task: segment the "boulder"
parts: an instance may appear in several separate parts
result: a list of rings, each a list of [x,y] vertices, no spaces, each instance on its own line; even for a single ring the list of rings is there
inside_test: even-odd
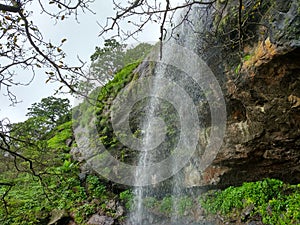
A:
[[[101,216],[97,214],[95,214],[88,220],[87,224],[92,225],[113,225],[114,223],[114,219],[110,217],[105,216]]]
[[[68,224],[69,220],[70,222],[70,217],[67,211],[63,209],[63,210],[54,209],[53,211],[52,209],[50,221],[49,220],[48,225],[63,225]]]

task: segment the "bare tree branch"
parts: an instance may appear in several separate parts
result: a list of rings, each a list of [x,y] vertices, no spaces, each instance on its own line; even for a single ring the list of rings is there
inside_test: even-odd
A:
[[[243,1],[241,0],[239,0],[238,18],[238,32],[239,38],[238,36],[239,40],[239,49],[241,53],[242,50],[242,41],[243,39],[242,34],[243,36],[242,31],[242,15]]]
[[[164,44],[162,44],[165,28],[164,29],[165,25],[165,24],[167,16],[167,15],[170,9],[170,0],[166,0],[166,6],[165,11],[163,15],[163,19],[160,27],[160,39],[159,37],[160,43],[160,60],[162,57],[162,51],[163,47],[162,45]]]
[[[105,26],[100,26],[102,30],[100,32],[99,36],[101,36],[108,32],[114,30],[117,26],[118,35],[122,34],[120,33],[126,34],[127,32],[121,30],[119,23],[123,20],[127,19],[134,16],[139,16],[144,17],[144,21],[150,21],[155,22],[160,24],[160,31],[166,29],[165,25],[166,25],[167,20],[165,17],[166,14],[190,7],[197,4],[202,5],[210,5],[216,2],[216,0],[208,1],[192,1],[186,2],[178,6],[171,7],[171,1],[165,0],[166,7],[162,9],[160,4],[157,5],[157,1],[154,2],[152,6],[147,0],[140,1],[136,1],[132,3],[127,7],[123,7],[121,4],[117,4],[115,0],[113,0],[114,6],[117,11],[116,15],[113,17],[108,17]],[[126,37],[124,37],[125,40],[139,32],[139,29],[144,22],[143,22],[135,27],[138,27],[136,31],[132,32]],[[162,18],[163,22],[159,22]],[[163,28],[161,29],[162,24]],[[162,34],[160,38],[163,36]]]
[[[16,13],[20,11],[21,7],[21,3],[18,1],[11,1],[15,4],[12,5],[8,5],[0,4],[0,10],[6,11],[9,12]]]
[[[45,54],[44,54],[34,42],[32,39],[31,34],[29,30],[29,25],[28,21],[22,12],[20,10],[19,14],[23,21],[24,21],[25,25],[25,29],[27,37],[29,41],[32,46],[36,51],[39,54],[54,67],[57,72],[61,82],[65,84],[72,92],[75,92],[75,89],[64,79],[60,69],[58,65],[54,62]]]
[[[16,95],[12,91],[14,86],[19,85],[25,86],[30,84],[35,77],[36,72],[38,68],[42,68],[46,73],[48,77],[47,81],[62,83],[62,87],[67,87],[70,92],[74,93],[76,84],[81,76],[82,78],[85,73],[83,69],[85,63],[79,60],[79,66],[70,66],[65,63],[65,54],[63,50],[63,44],[66,39],[63,39],[60,44],[48,43],[44,38],[38,27],[34,25],[34,21],[31,20],[33,15],[30,9],[33,0],[16,1],[12,0],[7,4],[0,4],[0,10],[2,10],[0,14],[0,57],[1,61],[0,68],[0,89],[3,94],[6,95],[13,105],[19,102]],[[83,12],[87,11],[93,13],[90,6],[95,0],[77,0],[76,2],[67,0],[43,1],[37,1],[40,7],[34,10],[40,10],[42,14],[55,21],[58,22],[68,18],[73,15],[77,21],[80,10]],[[26,77],[26,81],[19,73],[28,69],[32,76]],[[61,91],[60,87],[57,91]]]

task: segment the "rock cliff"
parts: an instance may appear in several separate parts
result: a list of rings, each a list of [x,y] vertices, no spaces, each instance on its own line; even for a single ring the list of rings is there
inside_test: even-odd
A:
[[[241,184],[242,182],[260,180],[267,177],[278,178],[287,182],[294,183],[300,183],[300,9],[299,1],[295,0],[283,1],[252,1],[258,4],[267,4],[260,15],[252,14],[259,17],[255,25],[245,27],[244,34],[253,34],[252,38],[243,42],[240,57],[230,57],[239,50],[225,51],[221,48],[221,56],[216,57],[207,60],[218,77],[222,86],[227,106],[227,126],[224,142],[217,156],[210,166],[204,171],[193,170],[189,166],[186,175],[186,185],[191,186],[224,186]],[[201,178],[194,180],[195,176]],[[251,2],[246,0],[246,4]]]

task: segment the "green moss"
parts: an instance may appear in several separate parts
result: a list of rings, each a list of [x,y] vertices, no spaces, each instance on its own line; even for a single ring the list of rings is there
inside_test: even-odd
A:
[[[110,112],[110,107],[113,101],[121,90],[132,80],[134,76],[138,76],[132,71],[141,63],[136,61],[136,63],[130,64],[126,66],[116,74],[113,80],[109,82],[103,87],[98,91],[96,110],[97,120],[96,124],[97,128],[100,138],[101,142],[115,157],[121,159],[119,160],[124,160],[125,153],[115,147],[121,145],[113,132],[113,130],[110,119],[110,115],[106,112]]]

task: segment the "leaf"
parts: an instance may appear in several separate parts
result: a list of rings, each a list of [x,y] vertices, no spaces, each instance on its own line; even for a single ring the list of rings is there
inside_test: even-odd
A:
[[[59,48],[57,48],[57,51],[59,52],[63,51]]]
[[[10,20],[12,20],[10,16],[6,15],[5,18],[5,19]]]
[[[68,40],[65,38],[61,40],[61,43],[63,43]]]
[[[44,82],[47,83],[51,80],[51,77],[50,77]]]
[[[64,20],[65,18],[64,14],[63,16],[62,14],[61,20]]]

